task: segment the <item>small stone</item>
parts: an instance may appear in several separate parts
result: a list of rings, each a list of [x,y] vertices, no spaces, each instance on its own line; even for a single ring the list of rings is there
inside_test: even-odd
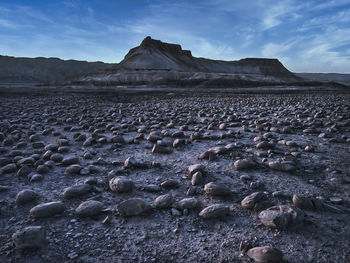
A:
[[[211,219],[223,217],[229,214],[230,212],[230,211],[229,207],[223,204],[213,204],[215,205],[211,205],[203,209],[199,214],[200,217],[206,219]]]
[[[20,230],[13,234],[12,239],[12,240],[15,245],[17,249],[38,248],[44,247],[47,242],[46,237],[46,233],[44,227],[40,226],[30,226],[28,227],[27,227],[22,230]]]
[[[192,197],[193,198],[185,198],[181,200],[177,203],[177,208],[181,210],[188,209],[194,209],[198,207],[200,203],[199,202],[197,199]]]
[[[90,200],[82,203],[76,208],[75,212],[78,216],[83,217],[87,217],[94,216],[100,213],[102,213],[101,212],[103,208],[103,203],[95,200]]]
[[[31,202],[35,201],[38,197],[39,195],[34,191],[29,189],[25,189],[18,192],[18,194],[16,196],[16,204],[18,205],[22,205]]]
[[[203,177],[202,173],[199,171],[197,172],[192,175],[191,184],[195,186],[195,185],[199,185],[203,183],[204,180]]]
[[[189,165],[188,171],[190,176],[192,176],[194,173],[199,172],[204,173],[205,169],[205,166],[201,164],[194,164],[190,166]]]
[[[158,144],[155,144],[152,149],[152,153],[168,154],[170,154],[172,151],[172,149]]]
[[[64,204],[60,201],[55,201],[57,202],[51,202],[40,204],[34,207],[30,210],[30,213],[31,217],[36,218],[49,217],[53,216],[57,214],[60,214],[64,212],[65,208]]]
[[[2,173],[4,174],[16,172],[17,168],[16,164],[11,163],[13,164],[8,164],[2,167]]]
[[[50,168],[46,165],[39,165],[36,170],[39,174],[45,174],[49,172],[50,170]]]
[[[246,159],[243,159],[235,161],[234,166],[235,170],[241,171],[239,170],[245,170],[253,168],[256,164],[252,160]]]
[[[74,164],[69,166],[66,169],[66,173],[69,174],[80,174],[80,171],[82,168],[83,167],[77,164]]]
[[[136,160],[132,157],[130,157],[126,159],[124,163],[124,167],[127,168],[131,168],[135,167],[137,163],[136,164]]]
[[[167,181],[162,182],[160,186],[163,188],[168,189],[178,188],[179,186],[179,182],[177,180],[169,179],[170,180],[165,180]]]
[[[63,159],[62,162],[63,165],[67,166],[75,164],[80,164],[79,158],[74,156],[70,157],[68,157]]]
[[[294,164],[290,162],[286,161],[282,162],[275,161],[271,161],[270,163],[269,161],[269,166],[271,169],[286,172],[292,172],[296,170],[296,168]]]
[[[293,195],[292,201],[293,199],[293,205],[294,205],[299,208],[307,210],[314,210],[315,208],[311,199],[310,198],[297,195]]]
[[[143,200],[138,198],[132,198],[134,199],[129,199],[125,201],[124,201],[117,205],[117,209],[120,215],[123,216],[134,216],[139,215],[143,213],[149,209],[149,205]]]
[[[79,197],[91,191],[91,186],[87,184],[79,184],[81,185],[77,185],[66,188],[63,193],[63,197],[66,199],[70,199],[74,198]]]
[[[248,250],[247,255],[255,261],[255,262],[260,263],[277,263],[282,262],[283,257],[283,253],[278,249],[272,247],[266,246],[262,246],[264,247],[255,247],[251,249]]]
[[[258,217],[265,226],[273,228],[283,229],[290,228],[294,228],[298,227],[302,225],[304,220],[304,215],[303,211],[298,208],[286,205],[282,205],[278,206],[274,206],[260,212]]]
[[[26,176],[31,173],[32,169],[33,168],[28,167],[30,166],[25,165],[19,169],[17,173],[17,176],[22,177],[22,176]]]
[[[97,183],[97,178],[95,177],[89,176],[91,177],[89,177],[84,180],[84,184],[92,185],[96,185]]]
[[[257,203],[261,201],[266,199],[268,197],[262,192],[255,192],[250,195],[246,196],[241,202],[241,206],[246,209],[253,209]]]
[[[155,208],[162,209],[171,207],[174,201],[173,196],[170,194],[166,194],[159,196],[154,200],[153,207]]]
[[[208,195],[219,196],[231,195],[232,193],[231,189],[227,186],[226,185],[212,182],[210,182],[204,186],[204,190]]]
[[[28,175],[28,180],[29,178],[30,182],[37,182],[42,180],[43,179],[43,175],[35,173],[32,173]]]
[[[123,176],[119,176],[121,177],[116,177],[112,178],[109,182],[109,186],[112,191],[119,193],[131,192],[133,189],[134,185],[133,181]]]

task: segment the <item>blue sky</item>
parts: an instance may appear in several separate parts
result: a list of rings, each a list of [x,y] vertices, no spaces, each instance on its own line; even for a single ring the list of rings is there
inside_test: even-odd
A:
[[[191,49],[193,56],[227,60],[235,60],[246,57],[271,57],[278,58],[289,69],[295,72],[329,72],[350,73],[350,0],[307,1],[291,0],[280,1],[270,0],[241,1],[229,0],[176,0],[163,1],[157,0],[61,0],[0,0],[0,55],[35,57],[42,56],[93,61],[120,62],[129,49],[138,45],[146,35],[167,42],[182,44],[183,49]]]

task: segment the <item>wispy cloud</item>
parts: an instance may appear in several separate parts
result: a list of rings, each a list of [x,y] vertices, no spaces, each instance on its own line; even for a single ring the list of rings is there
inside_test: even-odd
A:
[[[181,44],[184,49],[190,49],[194,56],[228,60],[239,59],[245,57],[278,57],[291,70],[297,71],[350,72],[350,0],[339,0],[321,1],[313,0],[302,2],[295,0],[276,1],[272,0],[240,1],[225,0],[161,1],[139,1],[137,6],[131,1],[84,1],[80,0],[48,1],[38,7],[29,1],[13,0],[4,0],[0,5],[0,34],[2,38],[0,45],[0,54],[28,56],[56,56],[64,58],[99,60],[110,62],[119,62],[131,47],[138,45],[143,38],[148,35],[163,41]]]

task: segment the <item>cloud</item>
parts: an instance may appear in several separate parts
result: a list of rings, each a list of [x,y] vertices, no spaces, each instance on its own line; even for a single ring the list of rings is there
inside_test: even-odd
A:
[[[17,28],[17,25],[16,25],[11,22],[4,19],[1,19],[0,17],[0,27],[2,27],[12,29]]]

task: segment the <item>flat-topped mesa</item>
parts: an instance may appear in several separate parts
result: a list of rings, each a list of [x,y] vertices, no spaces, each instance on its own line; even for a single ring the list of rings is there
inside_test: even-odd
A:
[[[278,59],[262,58],[245,58],[238,61],[237,60],[237,64],[244,66],[255,66],[259,67],[262,74],[280,76],[278,75],[283,75],[287,77],[296,77],[295,75],[286,68],[284,66]]]
[[[149,35],[141,43],[140,45],[130,50],[121,63],[116,66],[116,70],[120,69],[133,70],[163,70],[168,71],[191,72],[221,73],[236,74],[254,74],[267,75],[279,77],[296,78],[294,74],[289,71],[276,59],[250,58],[242,59],[238,61],[228,61],[214,60],[203,58],[194,58],[189,50],[182,50],[181,45],[175,44],[165,43],[159,40],[152,39]]]
[[[139,47],[142,48],[154,48],[162,51],[169,52],[180,55],[181,54],[185,54],[190,56],[192,58],[191,51],[187,50],[182,50],[182,49],[181,45],[177,44],[166,43],[159,40],[152,39],[150,36],[147,36],[141,43]]]

